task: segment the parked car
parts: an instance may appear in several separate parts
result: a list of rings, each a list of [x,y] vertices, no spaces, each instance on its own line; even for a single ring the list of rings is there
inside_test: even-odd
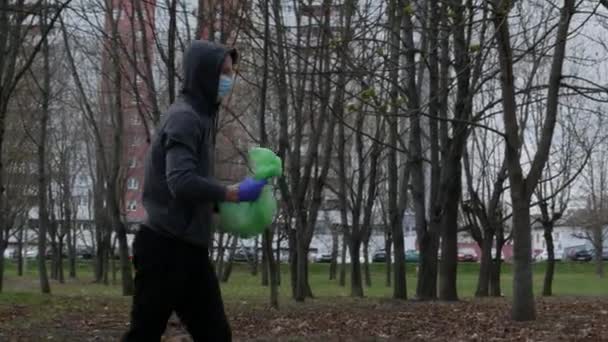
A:
[[[593,255],[591,251],[586,249],[583,249],[576,251],[570,255],[570,260],[575,261],[580,261],[587,262],[592,260],[593,259]]]
[[[93,258],[95,254],[92,248],[84,247],[85,248],[81,248],[77,249],[76,254],[77,258],[88,260],[93,259]]]
[[[315,258],[315,262],[320,263],[331,263],[332,261],[332,255],[330,254],[322,254],[316,257]]]
[[[474,249],[470,248],[463,248],[458,251],[458,261],[461,262],[477,262],[478,258],[477,254]]]
[[[386,253],[385,249],[380,249],[375,252],[374,253],[372,257],[372,262],[386,262]]]
[[[590,246],[586,245],[578,245],[576,246],[572,246],[565,248],[564,249],[564,259],[565,259],[570,261],[575,260],[576,256],[577,253],[583,251],[582,255],[583,254],[587,253],[592,249]]]
[[[607,248],[603,248],[602,253],[602,260],[608,260],[608,250]],[[595,259],[595,250],[591,250],[589,251],[592,257],[592,259]]]
[[[418,262],[419,260],[419,252],[415,250],[407,250],[405,253],[405,258],[406,262]]]
[[[534,260],[538,262],[543,261],[547,261],[548,259],[548,253],[546,250],[541,253],[537,255],[534,259]],[[563,251],[554,251],[554,260],[557,261],[562,261]]]
[[[241,248],[236,251],[235,252],[233,260],[235,262],[248,262],[254,260],[255,256],[253,249],[254,248]]]

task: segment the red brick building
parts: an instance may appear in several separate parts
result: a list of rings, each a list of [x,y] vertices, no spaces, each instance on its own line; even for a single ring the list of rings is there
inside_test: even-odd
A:
[[[123,116],[123,166],[125,180],[124,189],[124,212],[127,222],[132,224],[140,222],[145,218],[145,211],[142,204],[142,192],[144,173],[144,161],[153,129],[149,123],[144,122],[147,118],[146,113],[150,113],[151,94],[149,94],[145,81],[140,75],[145,68],[141,40],[146,36],[149,59],[153,61],[156,46],[152,29],[156,27],[155,18],[156,4],[154,0],[136,2],[129,0],[113,0],[112,18],[106,17],[106,31],[112,33],[112,24],[116,24],[118,34],[122,39],[121,66],[122,74],[121,109]],[[226,183],[233,183],[243,178],[247,172],[244,156],[250,141],[242,126],[230,118],[230,114],[223,110],[218,125],[219,129],[216,136],[215,171],[216,179]],[[234,45],[236,38],[235,34],[238,21],[239,6],[244,3],[236,0],[204,0],[199,2],[203,7],[198,18],[197,30],[199,38],[207,40],[220,41],[228,45]],[[111,93],[113,86],[110,79],[104,77],[102,93]],[[140,4],[145,15],[145,25],[141,26],[138,17],[136,4]],[[112,71],[109,58],[104,58],[104,75]]]
[[[236,183],[247,175],[246,154],[251,142],[249,135],[243,126],[248,126],[249,118],[243,117],[244,108],[239,108],[238,99],[249,94],[244,94],[237,81],[231,96],[226,103],[231,110],[221,110],[218,120],[215,144],[215,166],[214,173],[216,178],[225,183]],[[200,39],[215,41],[230,46],[238,46],[237,37],[239,26],[243,24],[241,16],[242,11],[247,2],[236,0],[203,0],[198,3],[203,7],[199,10],[198,29]],[[239,53],[242,54],[246,51],[239,49]],[[234,120],[236,115],[239,120]]]
[[[127,0],[113,0],[111,14],[106,15],[106,31],[111,33],[115,24],[119,39],[121,81],[120,112],[122,116],[122,163],[121,167],[124,178],[124,186],[123,210],[127,223],[139,223],[145,218],[145,212],[141,201],[144,173],[144,160],[148,148],[151,133],[150,124],[145,124],[148,120],[151,106],[151,96],[142,73],[146,70],[141,41],[145,36],[148,41],[148,55],[153,61],[154,49],[154,35],[153,31],[155,16],[155,0],[139,1],[144,19],[144,25],[140,22],[135,1]],[[102,95],[116,97],[113,77],[104,76],[102,87]],[[104,58],[102,69],[104,75],[112,72],[115,66],[110,58]],[[113,106],[107,107],[116,112],[116,101]],[[115,121],[113,128],[117,129]],[[110,46],[107,50],[112,51]]]

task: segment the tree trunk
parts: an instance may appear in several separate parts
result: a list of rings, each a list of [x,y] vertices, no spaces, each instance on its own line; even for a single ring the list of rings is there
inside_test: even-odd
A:
[[[306,297],[310,298],[314,298],[310,285],[309,278],[309,271],[308,269],[309,265],[307,261],[305,264],[305,285],[306,283],[305,289],[305,293]]]
[[[597,255],[597,251],[596,253],[595,258],[595,270],[596,274],[599,278],[603,278],[604,276],[604,269],[603,264],[602,255]]]
[[[110,255],[109,259],[111,272],[111,281],[112,285],[117,285],[117,275],[118,269],[116,266],[116,243],[117,239],[115,237],[112,241],[109,254]]]
[[[47,167],[47,143],[48,123],[50,112],[50,72],[49,49],[48,39],[44,38],[43,45],[43,51],[44,67],[43,76],[44,80],[42,106],[39,131],[40,135],[37,148],[38,152],[38,203],[39,207],[38,214],[39,231],[38,240],[38,268],[41,292],[49,295],[51,291],[48,276],[46,262],[47,232],[49,228],[49,220],[47,202],[47,192],[48,186],[46,165]],[[46,27],[46,15],[43,14],[41,23],[42,27]]]
[[[68,246],[69,268],[69,278],[74,279],[76,278],[76,251],[75,240],[73,237],[76,233],[72,230],[74,229],[69,229],[67,234]]]
[[[418,300],[432,300],[437,298],[437,271],[438,257],[437,253],[438,249],[438,237],[432,232],[436,230],[432,227],[429,231],[423,232],[421,239],[419,234],[420,259],[418,271],[418,280],[416,292],[416,296]],[[432,225],[436,223],[431,222]]]
[[[229,256],[227,261],[225,264],[223,272],[221,275],[221,281],[225,283],[228,282],[230,276],[232,271],[234,260],[234,256],[236,252],[238,242],[238,238],[234,235],[230,248]]]
[[[456,186],[458,189],[453,189],[447,192],[449,199],[446,204],[445,209],[441,222],[443,235],[441,240],[442,250],[442,260],[440,264],[440,280],[439,299],[447,301],[454,301],[458,300],[457,289],[457,270],[458,262],[457,258],[458,254],[457,240],[458,222],[458,209],[460,194],[460,186]],[[454,182],[459,184],[460,172],[455,172],[454,177]]]
[[[63,241],[64,237],[63,236],[59,236],[58,241],[58,279],[60,283],[64,283],[65,281],[64,275],[63,254]]]
[[[345,287],[346,275],[346,257],[347,247],[345,234],[343,234],[342,237],[341,261],[340,265],[339,286]]]
[[[0,293],[2,293],[3,292],[4,276],[5,261],[4,254],[4,250],[0,249],[0,289]]]
[[[217,272],[221,274],[220,265],[220,259],[223,259],[223,253],[224,237],[225,233],[220,231],[219,236],[220,237],[216,240],[217,242],[217,247],[215,253],[217,254],[213,254],[215,257],[215,267]]]
[[[493,246],[494,235],[492,233],[490,229],[485,229],[483,239],[481,251],[480,269],[479,274],[477,287],[475,295],[477,297],[487,297],[489,293],[490,274],[492,265],[492,255],[491,250]]]
[[[2,241],[0,241],[0,293],[4,292],[3,291],[4,275],[4,271],[5,265],[4,267],[5,261],[4,255],[5,247],[5,243]]]
[[[385,254],[386,276],[386,281],[385,283],[386,287],[391,287],[392,281],[391,270],[392,272],[392,240],[391,233],[387,231],[385,241]]]
[[[555,128],[559,102],[563,66],[571,19],[575,11],[575,0],[565,0],[560,15],[550,72],[545,115],[541,123],[542,133],[527,176],[524,175],[520,157],[522,146],[521,132],[516,103],[513,52],[508,18],[512,3],[508,1],[495,0],[494,22],[501,75],[501,86],[507,162],[511,189],[511,201],[513,209],[513,234],[514,262],[512,318],[517,321],[528,321],[536,319],[536,313],[533,289],[533,278],[531,258],[530,201],[533,192],[536,188],[548,160]]]
[[[110,235],[106,235],[104,245],[105,243],[105,248],[103,254],[104,265],[103,268],[104,271],[103,276],[103,282],[105,285],[109,285],[110,262],[112,258],[112,247],[111,240],[110,242],[111,237]]]
[[[394,274],[394,285],[393,298],[398,299],[407,299],[406,268],[405,257],[404,238],[401,223],[402,219],[394,219],[397,221],[392,224],[394,243],[395,256],[394,267],[395,267]]]
[[[458,214],[459,202],[461,195],[461,170],[460,153],[451,149],[445,167],[442,171],[442,193],[446,196],[442,201],[443,213],[440,221],[442,237],[441,236],[442,259],[440,266],[440,280],[439,297],[441,300],[452,301],[458,300],[457,289],[458,244]]]
[[[294,229],[289,229],[288,235],[289,251],[289,262],[292,294],[292,298],[296,298],[297,276],[297,259],[298,251],[296,245],[296,239],[295,234],[296,234]]]
[[[516,187],[511,187],[511,193],[514,205],[513,212],[513,232],[514,248],[513,252],[514,258],[513,273],[513,300],[512,317],[518,321],[525,321],[534,320],[536,316],[535,304],[533,290],[533,276],[531,258],[531,249],[532,247],[530,229],[530,212],[529,207],[525,198],[521,198],[521,194]]]
[[[126,227],[123,222],[118,221],[116,224],[117,229],[116,233],[118,241],[119,246],[120,263],[122,286],[122,292],[123,296],[129,296],[133,295],[134,291],[134,284],[132,276],[132,268],[131,263],[129,259],[129,253],[128,242],[126,232]]]
[[[298,302],[303,302],[307,296],[307,263],[308,263],[307,256],[307,247],[303,238],[302,239],[303,232],[300,230],[296,233],[300,236],[297,240],[297,261],[296,276],[297,274],[296,293],[295,300]]]
[[[218,245],[217,251],[218,255],[216,257],[216,273],[218,277],[223,274],[224,270],[225,262],[225,247],[223,246],[231,245],[231,240],[229,239],[236,239],[236,237],[231,237],[229,234],[226,239],[226,242],[224,242],[224,233],[221,233],[218,241]]]
[[[251,260],[251,275],[253,276],[257,276],[259,263],[258,251],[259,247],[259,238],[260,237],[256,236],[254,246],[254,251],[253,260]],[[264,272],[266,272],[266,268],[264,267],[263,266],[262,273],[263,271],[262,278],[266,277],[265,286],[269,285],[268,284],[268,274],[264,275]],[[264,250],[264,248],[262,248],[262,254],[263,262],[265,262],[265,258],[266,258]],[[262,282],[264,286],[264,278]]]
[[[495,297],[501,297],[502,295],[500,279],[502,262],[499,257],[494,259],[491,265],[490,270],[490,296]],[[498,252],[498,246],[497,249]]]
[[[372,285],[371,272],[370,268],[369,255],[369,237],[364,243],[364,265],[365,283],[367,287],[371,287]]]
[[[336,279],[337,271],[338,257],[339,241],[337,228],[334,227],[332,230],[332,244],[331,261],[329,271],[329,280],[334,280]]]
[[[48,205],[50,210],[51,210],[50,215],[51,218],[49,226],[49,232],[51,248],[51,272],[50,277],[54,280],[58,280],[59,276],[59,269],[60,257],[58,252],[57,229],[58,224],[54,213],[55,207],[51,192],[49,187],[48,195],[49,201]]]
[[[544,238],[545,238],[548,257],[545,274],[543,288],[543,296],[552,296],[552,287],[554,275],[555,263],[554,245],[552,233],[553,233],[553,222],[545,222],[544,225]]]
[[[269,284],[269,277],[267,263],[268,262],[267,257],[267,247],[265,244],[265,239],[263,239],[262,244],[262,266],[263,264],[262,271],[262,281],[261,279],[262,286],[268,286]]]
[[[276,248],[276,257],[275,262],[277,282],[276,281],[277,286],[281,286],[281,239],[280,230],[277,231]]]
[[[389,130],[388,135],[391,148],[388,155],[388,199],[389,223],[394,243],[395,262],[393,296],[394,299],[407,299],[407,294],[406,285],[404,239],[401,224],[403,213],[399,205],[399,196],[406,196],[399,193],[399,170],[397,150],[399,134],[398,106],[392,106],[392,115],[388,118]],[[397,0],[391,0],[389,6],[389,20],[391,27],[391,32],[390,39],[391,43],[390,56],[390,67],[397,71],[400,67],[400,53],[403,9],[407,2]],[[398,73],[391,73],[391,82],[390,97],[394,104],[399,97],[399,77]],[[413,143],[417,138],[420,143],[420,126],[418,121],[417,132],[414,124],[410,134]],[[408,68],[408,76],[410,82],[415,77],[415,71],[412,75],[412,70]],[[414,150],[412,154],[413,159],[419,157]],[[418,113],[414,113],[410,116],[418,118]],[[420,159],[420,167],[422,167],[422,159]],[[415,98],[410,101],[415,103]],[[411,147],[415,150],[415,145]],[[408,86],[412,85],[409,81]]]
[[[97,244],[95,252],[94,268],[95,278],[95,283],[103,283],[104,263],[104,257],[103,259],[104,251],[104,238],[102,232],[103,226],[99,211],[95,210],[95,231]],[[94,200],[97,201],[97,199]]]
[[[363,289],[361,267],[360,258],[360,248],[361,246],[358,237],[352,237],[350,243],[351,267],[351,297],[363,297]]]
[[[167,72],[169,103],[173,103],[175,99],[176,91],[176,67],[175,63],[176,59],[176,55],[177,17],[177,0],[171,0],[170,4],[169,13],[170,16],[169,21],[169,26],[167,40],[168,44],[167,55],[168,53],[167,64]]]
[[[24,272],[24,255],[23,257],[24,249],[24,236],[25,226],[20,229],[18,241],[17,270],[18,276],[23,276]],[[2,279],[1,277],[0,275],[0,279]]]
[[[54,233],[51,233],[51,267],[50,278],[54,280],[58,279],[58,268],[59,261],[57,243]],[[51,222],[50,226],[53,227],[55,223]]]
[[[594,233],[593,231],[594,237],[594,248],[595,272],[599,278],[603,278],[604,274],[604,270],[602,257],[603,251],[603,225],[599,225],[594,228]]]
[[[266,257],[265,263],[263,264],[263,268],[266,269],[266,273],[269,275],[270,281],[270,302],[271,306],[275,309],[279,307],[278,296],[278,287],[277,274],[279,270],[273,259],[272,247],[272,243],[273,235],[271,230],[267,229],[264,233],[263,238],[263,242],[262,244],[265,251]]]
[[[109,228],[107,212],[104,206],[105,189],[101,166],[97,165],[97,177],[95,186],[94,199],[95,232],[97,244],[95,260],[95,283],[105,283],[107,284],[105,275],[107,272],[106,265],[107,265],[105,256],[109,247],[110,249],[108,235]]]

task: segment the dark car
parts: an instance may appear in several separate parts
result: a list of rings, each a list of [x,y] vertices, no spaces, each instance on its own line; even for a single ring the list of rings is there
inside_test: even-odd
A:
[[[607,259],[608,261],[608,248],[603,248],[602,253],[602,260],[606,261]],[[590,253],[592,255],[592,259],[595,259],[595,251],[593,250],[591,250]]]
[[[591,251],[586,249],[582,249],[584,250],[579,250],[574,252],[570,255],[570,259],[573,261],[582,261],[587,262],[592,260],[593,259],[593,255]]]
[[[384,249],[380,249],[375,252],[372,257],[372,262],[386,262],[386,252]]]
[[[95,253],[93,249],[94,248],[85,247],[83,248],[78,248],[76,251],[76,256],[81,259],[88,260],[93,259]]]

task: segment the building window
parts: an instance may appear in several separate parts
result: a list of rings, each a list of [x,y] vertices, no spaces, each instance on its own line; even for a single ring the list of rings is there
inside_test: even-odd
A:
[[[137,201],[129,201],[128,205],[127,206],[127,211],[133,212],[137,210]]]
[[[127,184],[129,190],[138,190],[139,188],[139,183],[137,179],[133,178],[129,178]]]
[[[129,164],[129,168],[131,168],[132,169],[137,167],[137,160],[136,158],[132,158],[131,160],[130,158]]]

